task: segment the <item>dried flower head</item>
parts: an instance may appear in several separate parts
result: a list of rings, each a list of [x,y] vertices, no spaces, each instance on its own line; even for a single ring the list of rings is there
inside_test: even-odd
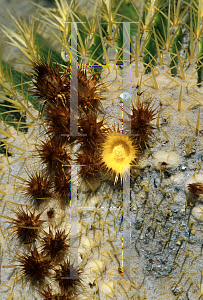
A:
[[[20,262],[21,274],[24,277],[30,282],[34,285],[41,285],[45,282],[45,278],[50,276],[51,274],[50,270],[53,268],[51,261],[47,260],[41,253],[39,253],[35,245],[33,245],[33,250],[29,250],[31,251],[27,254],[27,252],[20,256],[18,256],[18,261]]]
[[[90,151],[98,150],[98,147],[99,149],[101,143],[104,139],[108,130],[109,129],[104,127],[104,121],[102,120],[98,122],[97,120],[97,116],[94,112],[90,112],[87,116],[86,113],[84,118],[80,118],[78,124],[82,134],[86,134],[86,136],[82,136],[78,138],[78,141],[82,143],[82,144],[81,148]]]
[[[28,174],[29,178],[30,179],[25,181],[26,185],[26,186],[24,189],[24,195],[28,197],[30,199],[34,200],[36,205],[40,205],[41,202],[45,199],[53,197],[53,192],[52,194],[51,189],[53,186],[53,182],[49,175],[46,175],[43,171],[42,173],[35,171],[37,172],[33,172],[30,174]]]
[[[30,75],[34,78],[33,83],[34,85],[33,94],[38,97],[38,101],[44,98],[44,103],[48,103],[54,105],[62,105],[69,106],[70,92],[70,71],[69,67],[63,75],[60,74],[58,65],[56,64],[55,69],[51,62],[47,62],[43,59],[39,59],[41,60],[33,61],[33,71]]]
[[[61,199],[64,203],[69,204],[70,200],[70,182],[71,178],[70,171],[70,167],[63,167],[60,172],[56,175],[55,174],[54,181],[54,189],[56,193],[58,193]]]
[[[55,233],[49,228],[49,233],[48,233],[44,231],[44,235],[42,238],[42,253],[46,255],[51,257],[51,259],[55,259],[57,257],[59,253],[63,253],[68,250],[69,246],[69,241],[68,234],[65,234],[65,230],[57,229],[55,232]]]
[[[60,141],[56,141],[58,140],[54,138],[52,139],[48,139],[44,141],[41,142],[41,145],[38,145],[37,148],[38,154],[42,161],[42,163],[47,165],[47,168],[50,173],[54,173],[56,174],[61,171],[62,165],[62,164],[69,165],[70,163],[71,158],[68,154],[66,146]]]
[[[134,134],[138,134],[140,135],[133,138],[140,144],[142,149],[144,149],[146,143],[150,140],[151,140],[152,130],[152,129],[156,128],[154,127],[149,123],[156,118],[155,117],[155,116],[157,112],[154,111],[157,109],[153,109],[149,106],[151,105],[151,101],[146,105],[144,107],[144,103],[139,103],[137,107],[133,105],[132,107],[131,126],[131,133]]]
[[[82,272],[82,270],[79,266],[77,269],[73,265],[70,265],[69,259],[64,263],[59,265],[60,268],[56,270],[55,269],[55,274],[54,278],[56,282],[58,282],[60,288],[62,293],[63,293],[66,295],[70,295],[77,294],[77,288],[78,286],[82,286],[82,280],[80,276]],[[67,278],[70,277],[71,275],[71,278]]]
[[[91,181],[91,178],[94,177],[94,178],[102,176],[102,165],[100,157],[100,155],[95,152],[88,152],[88,150],[84,148],[83,153],[77,153],[76,156],[76,162],[78,165],[82,165],[82,166],[78,173],[78,176],[88,181]]]
[[[44,119],[45,122],[48,127],[46,131],[46,133],[56,140],[67,144],[68,141],[72,142],[76,140],[77,138],[72,136],[68,137],[69,136],[63,136],[62,134],[66,135],[70,134],[70,109],[68,108],[58,107],[54,107],[48,106],[45,114]]]
[[[85,67],[82,67],[78,68],[78,107],[82,109],[82,111],[87,112],[91,110],[96,112],[101,105],[101,100],[105,99],[104,98],[104,97],[98,95],[99,92],[101,92],[101,88],[104,84],[98,84],[99,78],[96,79],[96,75],[88,77],[87,78],[86,69],[83,68]]]
[[[107,137],[102,145],[102,150],[101,157],[103,162],[108,170],[112,171],[118,178],[119,174],[122,179],[123,175],[123,166],[127,166],[133,163],[135,158],[137,157],[138,152],[136,148],[133,144],[133,143],[132,139],[128,136],[123,135],[119,132],[113,131]]]
[[[188,185],[188,189],[190,193],[196,194],[198,194],[196,195],[203,194],[203,183],[201,182],[194,182],[196,183],[192,183]]]
[[[17,209],[17,212],[15,212],[17,218],[12,220],[12,226],[14,229],[14,234],[20,239],[21,243],[30,243],[35,241],[38,237],[39,233],[39,229],[41,229],[42,225],[45,221],[39,219],[42,213],[35,215],[35,209],[33,213],[31,212],[27,209],[27,211],[24,211],[22,207]]]

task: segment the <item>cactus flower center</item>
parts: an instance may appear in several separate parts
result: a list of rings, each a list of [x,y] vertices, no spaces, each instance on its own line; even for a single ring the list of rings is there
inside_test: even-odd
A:
[[[117,145],[119,146],[114,147],[113,151],[114,157],[115,160],[120,161],[124,159],[127,154],[125,150],[125,149],[122,144]]]

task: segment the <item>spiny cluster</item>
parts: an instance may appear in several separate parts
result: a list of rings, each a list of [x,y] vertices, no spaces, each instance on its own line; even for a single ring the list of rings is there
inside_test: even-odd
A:
[[[49,260],[45,259],[43,255],[39,253],[35,245],[34,244],[34,249],[27,253],[22,254],[24,255],[18,256],[18,260],[20,263],[21,275],[22,273],[23,277],[27,279],[31,284],[36,285],[40,285],[45,283],[45,278],[51,276],[52,262]]]
[[[82,137],[78,137],[78,139],[80,146],[78,153],[76,155],[76,163],[82,166],[78,174],[80,178],[81,177],[87,181],[90,182],[96,178],[101,179],[103,176],[103,167],[101,162],[100,157],[101,152],[100,151],[101,145],[105,138],[109,130],[109,129],[104,126],[104,120],[97,122],[97,116],[93,111],[88,114],[84,113],[84,118],[79,119],[79,126],[80,132],[86,136]]]
[[[59,275],[59,268],[66,271],[63,275],[67,277],[67,272],[72,268],[74,274],[78,273],[80,275],[82,272],[82,268],[76,268],[71,265],[70,264],[69,260],[65,259],[68,250],[70,246],[69,243],[69,235],[63,230],[59,228],[55,230],[49,228],[49,232],[42,230],[42,225],[45,221],[39,219],[42,213],[35,215],[35,210],[33,213],[29,212],[25,212],[22,208],[17,211],[17,218],[12,220],[14,232],[23,244],[29,244],[27,248],[21,255],[17,255],[16,257],[22,278],[35,287],[44,287],[47,283],[47,279],[52,280],[58,283],[60,292],[61,299],[68,299],[67,295],[71,298],[72,296],[77,294],[77,287],[78,285],[82,286],[81,276],[71,279],[66,279],[64,285],[60,280]],[[49,213],[50,218],[54,218],[54,210],[50,210],[46,213]],[[37,238],[41,246],[36,247]],[[40,235],[40,230],[44,233]],[[50,298],[54,300],[58,298]]]
[[[132,109],[131,124],[131,133],[134,134],[139,134],[133,138],[135,139],[133,140],[137,141],[141,148],[143,150],[148,142],[149,141],[151,141],[152,131],[155,127],[150,124],[151,121],[155,119],[155,115],[157,114],[156,109],[152,109],[151,105],[152,101],[150,99],[150,102],[146,105],[145,106],[143,102],[141,103],[139,102],[137,106],[133,105]]]
[[[60,141],[56,141],[58,140],[54,137],[55,138],[49,138],[45,140],[47,141],[41,141],[41,144],[36,146],[39,155],[42,162],[46,169],[47,173],[53,174],[57,174],[61,169],[61,165],[63,164],[68,166],[71,159],[70,155],[68,154],[67,147]]]
[[[51,257],[51,259],[55,259],[58,255],[59,253],[67,251],[69,247],[69,243],[68,234],[65,234],[65,230],[57,229],[55,233],[49,228],[49,232],[48,234],[45,230],[44,232],[44,236],[42,238],[42,253],[46,255]]]
[[[56,282],[60,281],[58,275],[58,267],[67,270],[69,264],[69,268],[73,267],[73,275],[79,271],[79,276],[82,271],[82,268],[77,269],[70,265],[69,260],[64,260],[70,246],[69,243],[69,232],[68,234],[63,230],[59,228],[53,231],[49,226],[49,232],[44,231],[42,226],[45,221],[40,219],[42,212],[35,215],[35,208],[32,213],[29,209],[25,210],[21,207],[16,211],[16,218],[11,220],[11,228],[13,228],[13,233],[19,240],[21,244],[27,245],[27,250],[24,250],[23,254],[15,256],[16,257],[22,278],[34,286],[43,286],[47,283],[47,279],[55,280]],[[62,284],[59,282],[59,287],[61,291],[61,297],[66,295],[68,291],[70,297],[76,294],[77,284],[82,285],[80,276],[75,279],[67,279],[65,285],[65,291]],[[51,209],[47,212],[48,218],[54,218],[55,214],[53,209]],[[37,239],[40,243],[40,245],[37,249],[36,245]]]
[[[60,250],[56,253],[52,242],[52,246],[47,239],[44,241],[43,250],[39,251],[34,243],[33,245],[33,249],[29,249],[28,253],[16,256],[19,263],[18,266],[20,270],[20,273],[24,279],[35,287],[40,288],[39,292],[45,297],[49,296],[53,298],[44,298],[47,299],[58,299],[55,295],[52,294],[52,290],[48,287],[48,291],[44,288],[48,283],[47,279],[55,281],[58,284],[60,292],[59,294],[61,298],[60,299],[72,299],[72,297],[77,295],[77,287],[83,285],[81,277],[82,269],[80,268],[76,268],[72,265],[70,263],[68,259],[61,263],[57,263],[47,256],[50,251],[50,256],[57,255]],[[62,238],[58,236],[62,233],[57,232],[55,237],[60,243],[60,238]],[[67,239],[63,231],[62,232],[63,240]]]
[[[69,100],[70,88],[70,74],[69,69],[66,69],[66,73],[65,71],[62,77],[60,74],[58,64],[54,67],[51,62],[47,62],[43,59],[32,62],[33,73],[32,71],[31,75],[33,80],[34,85],[33,90],[33,95],[38,97],[38,101],[43,100],[43,104],[42,109],[46,103],[46,105],[52,107],[57,106],[61,107],[61,102],[65,106]]]
[[[78,71],[78,136],[74,136],[70,135],[70,70],[68,66],[62,75],[59,71],[60,68],[57,63],[55,69],[52,64],[39,60],[33,64],[33,70],[32,75],[34,88],[32,92],[37,97],[44,109],[44,117],[43,122],[46,126],[47,139],[36,146],[40,158],[46,166],[46,170],[51,176],[53,182],[54,190],[66,204],[69,202],[70,194],[70,169],[68,166],[73,162],[82,165],[89,163],[87,167],[82,168],[78,175],[84,179],[87,180],[98,175],[98,171],[101,170],[101,164],[99,161],[99,146],[103,140],[107,130],[104,126],[104,121],[97,122],[97,115],[98,109],[102,107],[101,102],[103,97],[97,94],[101,91],[102,84],[98,84],[99,77],[96,79],[95,75],[88,78],[84,68],[79,68]],[[71,147],[72,143],[80,143],[81,146],[74,161],[68,153],[68,147]],[[49,87],[52,92],[46,92]]]
[[[28,199],[33,200],[36,205],[39,206],[43,200],[47,199],[48,198],[52,198],[53,196],[53,194],[51,190],[53,186],[53,182],[50,176],[45,174],[44,172],[40,172],[36,171],[37,172],[33,172],[30,174],[28,174],[29,179],[25,181],[26,185],[26,187],[24,189],[24,194]]]
[[[66,295],[71,295],[75,294],[77,286],[82,285],[82,281],[80,277],[80,276],[82,272],[81,268],[75,269],[72,263],[71,265],[69,259],[67,259],[67,261],[62,264],[58,265],[61,267],[55,271],[55,279],[58,283],[61,291]],[[64,279],[64,277],[70,277],[71,275],[71,278],[67,280]]]
[[[96,74],[88,78],[87,75],[86,69],[79,67],[78,72],[78,103],[79,111],[81,111],[87,113],[93,111],[97,113],[98,109],[102,108],[101,101],[101,100],[105,98],[97,94],[102,91],[103,84],[102,83],[98,84],[99,78],[96,79]]]
[[[22,207],[17,209],[17,212],[15,212],[16,216],[17,217],[11,221],[13,230],[14,228],[13,234],[17,236],[21,243],[28,244],[33,242],[38,238],[39,234],[39,229],[41,229],[44,222],[44,221],[39,219],[42,213],[35,215],[35,211],[32,213],[28,208],[26,212]]]

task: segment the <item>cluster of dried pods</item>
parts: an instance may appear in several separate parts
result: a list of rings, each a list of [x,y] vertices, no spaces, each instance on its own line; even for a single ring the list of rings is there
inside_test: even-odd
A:
[[[75,279],[68,279],[64,280],[63,277],[70,277],[70,271],[72,267],[72,274],[77,273],[79,276],[82,272],[82,268],[75,269],[70,263],[69,259],[63,260],[67,256],[70,245],[69,234],[60,228],[54,229],[49,228],[49,232],[43,231],[43,224],[45,221],[40,219],[42,213],[36,214],[27,209],[25,211],[21,206],[16,213],[16,218],[11,221],[11,223],[13,230],[13,234],[19,239],[20,243],[27,247],[27,251],[20,255],[17,255],[16,259],[19,263],[18,266],[20,270],[20,275],[34,287],[38,289],[39,293],[46,299],[72,299],[77,293],[77,287],[82,284],[82,279],[79,277]],[[54,280],[61,292],[58,294],[53,293],[52,289],[48,283],[47,279]],[[54,218],[55,213],[54,209],[48,209],[47,214],[49,219]],[[40,241],[40,245],[37,249],[36,244],[36,240]]]
[[[69,67],[60,73],[61,66],[56,63],[55,67],[42,59],[33,63],[33,70],[31,74],[34,86],[32,92],[40,103],[39,110],[46,129],[46,139],[36,146],[37,151],[35,155],[39,157],[44,167],[43,172],[37,171],[28,174],[28,178],[25,182],[24,196],[34,204],[35,208],[39,207],[44,200],[54,198],[60,199],[62,203],[66,205],[70,203],[70,164],[74,162],[68,150],[77,142],[80,147],[75,155],[74,164],[87,165],[80,169],[78,176],[87,182],[92,182],[95,178],[100,179],[112,178],[113,170],[109,170],[101,158],[102,146],[112,129],[106,125],[104,119],[98,121],[98,115],[102,107],[103,97],[99,94],[106,85],[99,83],[99,79],[92,75],[88,77],[85,68],[78,68],[78,129],[80,136],[70,136],[70,85],[71,79]],[[27,253],[18,256],[22,276],[35,286],[44,287],[39,289],[40,294],[46,299],[73,299],[77,292],[77,286],[82,285],[82,278],[64,280],[60,278],[69,276],[71,267],[74,272],[82,273],[82,269],[75,270],[68,260],[64,261],[64,254],[69,250],[69,238],[65,231],[61,229],[54,230],[50,228],[48,233],[43,230],[44,221],[40,219],[42,213],[37,214],[22,208],[16,212],[16,219],[11,220],[16,237],[23,243],[29,245]],[[140,153],[144,150],[146,143],[151,139],[153,126],[149,123],[155,118],[156,112],[150,106],[151,100],[147,105],[141,104],[133,106],[131,120],[131,132],[138,134],[131,142],[136,146]],[[45,279],[51,278],[58,283],[60,293],[56,295]],[[54,218],[55,212],[53,208],[47,211],[48,220]],[[37,239],[41,240],[41,247],[37,250],[36,243]],[[39,235],[40,229],[43,234]]]

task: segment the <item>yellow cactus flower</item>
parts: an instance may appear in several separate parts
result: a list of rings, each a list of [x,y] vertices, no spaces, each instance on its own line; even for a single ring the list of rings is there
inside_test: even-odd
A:
[[[112,131],[107,137],[104,142],[102,146],[102,155],[101,153],[102,160],[106,167],[110,170],[115,174],[116,178],[120,175],[120,176],[122,180],[123,174],[123,166],[126,166],[131,164],[137,156],[137,150],[133,144],[133,143],[132,139],[128,136],[123,135],[119,135],[118,136],[119,132]]]

